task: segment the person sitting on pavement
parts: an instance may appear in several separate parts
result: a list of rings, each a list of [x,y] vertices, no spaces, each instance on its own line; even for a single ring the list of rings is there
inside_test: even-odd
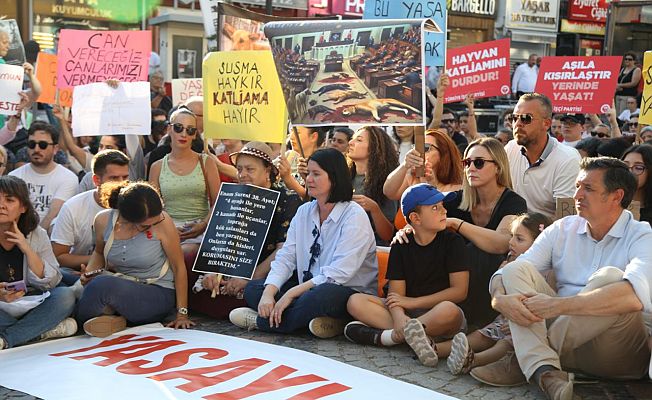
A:
[[[438,354],[432,338],[450,338],[467,327],[463,311],[457,304],[466,298],[469,282],[468,263],[465,256],[466,252],[464,241],[459,235],[446,229],[446,210],[443,201],[449,201],[457,195],[453,192],[442,193],[429,184],[421,183],[406,189],[401,200],[402,212],[413,228],[409,243],[393,245],[390,252],[386,276],[389,280],[389,292],[386,299],[366,294],[355,294],[348,300],[347,309],[356,321],[349,323],[345,328],[345,336],[354,343],[385,346],[391,346],[406,342],[416,354],[423,365],[434,367],[438,361]]]
[[[73,318],[68,318],[74,310],[75,296],[71,288],[57,286],[62,278],[46,232],[38,223],[38,215],[30,201],[27,184],[21,179],[11,176],[1,176],[0,181],[0,303],[17,303],[25,294],[34,295],[49,291],[49,295],[43,302],[19,317],[7,311],[6,305],[0,309],[0,350],[15,347],[36,339],[45,339],[70,336],[76,333],[77,325]],[[11,286],[19,284],[23,286]]]
[[[346,306],[349,297],[357,292],[374,293],[376,289],[378,272],[374,234],[364,209],[352,200],[353,189],[344,155],[335,149],[320,149],[309,158],[306,181],[308,192],[315,200],[301,206],[290,224],[286,241],[271,264],[267,279],[251,281],[245,288],[244,297],[250,308],[239,308],[232,311],[229,317],[232,323],[244,329],[258,329],[269,332],[288,333],[307,327],[316,337],[327,338],[341,334],[345,324],[350,318]]]
[[[97,214],[104,210],[100,200],[100,186],[107,182],[120,182],[129,180],[129,158],[123,153],[117,150],[104,150],[94,156],[92,162],[93,180],[98,189],[80,193],[65,202],[60,211],[51,234],[51,239],[53,251],[61,268],[64,284],[69,286],[74,284],[79,278],[82,263],[87,266],[95,245],[94,236],[92,230],[94,220]]]
[[[492,304],[508,321],[517,357],[485,366],[484,382],[499,386],[512,381],[519,370],[551,399],[573,399],[573,374],[565,371],[573,370],[601,378],[616,379],[641,379],[650,368],[650,353],[649,342],[652,305],[650,288],[652,284],[652,230],[648,223],[636,221],[627,209],[636,191],[636,180],[625,163],[613,158],[599,157],[582,159],[576,183],[575,201],[577,214],[560,219],[543,231],[529,250],[497,272],[491,282]],[[557,284],[550,286],[543,275],[553,272]]]
[[[637,188],[632,200],[640,202],[640,221],[645,221],[652,224],[652,146],[647,144],[633,146],[626,150],[622,158],[637,179]]]

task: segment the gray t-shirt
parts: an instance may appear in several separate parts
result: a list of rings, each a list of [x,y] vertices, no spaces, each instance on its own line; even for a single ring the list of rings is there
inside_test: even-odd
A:
[[[393,223],[398,209],[398,202],[384,198],[382,202],[374,199],[378,203],[383,214],[389,221]],[[366,195],[364,189],[365,179],[365,175],[356,175],[353,179],[352,183],[354,192],[354,195]],[[371,215],[367,213],[373,229],[376,240],[376,244],[379,246],[389,246],[389,242],[379,238],[374,225]]]

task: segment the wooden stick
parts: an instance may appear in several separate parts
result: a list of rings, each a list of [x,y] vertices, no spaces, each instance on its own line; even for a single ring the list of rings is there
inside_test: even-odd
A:
[[[292,127],[292,130],[297,142],[297,144],[299,148],[299,152],[302,158],[305,158],[305,156],[301,141],[299,135],[298,131],[296,127]],[[295,150],[296,152],[296,149],[292,149]]]
[[[219,296],[219,286],[221,282],[222,278],[222,274],[217,274],[210,277],[215,280],[215,284],[211,294],[211,298],[215,298],[218,294]]]

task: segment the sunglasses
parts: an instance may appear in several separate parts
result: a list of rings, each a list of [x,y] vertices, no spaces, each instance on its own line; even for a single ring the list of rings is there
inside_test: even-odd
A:
[[[638,122],[630,122],[627,124],[631,127],[638,127]]]
[[[432,150],[433,149],[439,150],[439,148],[437,146],[433,144],[425,143],[424,145],[424,149],[426,153]]]
[[[632,61],[635,59],[631,58],[626,57],[626,58],[623,59],[626,61]]]
[[[185,130],[188,136],[194,136],[197,132],[197,128],[193,127],[185,127],[180,123],[175,123],[171,125],[174,131],[175,132],[180,134],[181,133]]]
[[[152,129],[156,128],[160,128],[165,127],[167,126],[169,122],[167,120],[161,121],[157,121],[153,120],[152,122],[151,120],[151,127]]]
[[[39,142],[32,140],[28,141],[27,145],[29,149],[35,149],[38,144],[39,148],[43,150],[47,149],[50,145],[55,145],[55,143],[51,143],[44,141],[37,141]]]
[[[449,119],[442,119],[441,122],[446,124],[450,124],[455,122],[455,119],[453,118]]]
[[[467,158],[463,160],[462,159],[462,163],[465,168],[469,168],[471,164],[473,164],[475,168],[479,170],[483,169],[486,164],[488,162],[496,164],[496,161],[487,159],[479,158],[473,159]]]
[[[598,136],[600,138],[604,138],[609,137],[609,135],[604,133],[595,131],[591,131],[591,136],[596,137],[594,136]]]
[[[530,114],[513,114],[507,119],[513,124],[520,120],[521,123],[525,125],[529,125],[535,118]]]

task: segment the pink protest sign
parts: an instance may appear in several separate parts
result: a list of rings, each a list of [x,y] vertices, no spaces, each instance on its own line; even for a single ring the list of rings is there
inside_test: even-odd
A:
[[[151,52],[151,31],[92,31],[63,29],[60,34],[58,54],[57,79],[57,88],[64,88],[104,81],[108,79],[116,79],[124,82],[147,81],[149,57]]]

